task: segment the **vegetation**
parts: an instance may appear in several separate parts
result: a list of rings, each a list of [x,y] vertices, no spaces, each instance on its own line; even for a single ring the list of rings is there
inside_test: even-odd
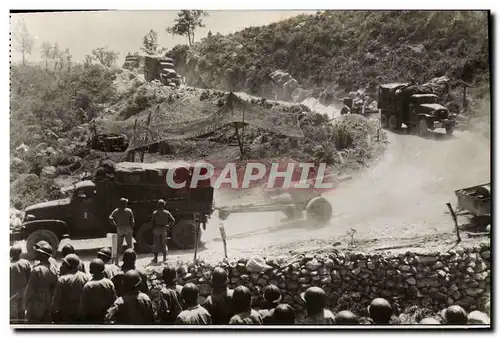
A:
[[[92,50],[92,54],[91,56],[87,56],[87,62],[85,63],[90,63],[95,60],[96,61],[97,61],[102,65],[106,67],[110,67],[114,65],[117,59],[118,59],[119,53],[109,49],[105,47],[102,47]]]
[[[34,38],[31,36],[24,20],[20,20],[18,24],[13,30],[12,35],[15,43],[14,45],[14,49],[22,54],[22,64],[25,65],[26,57],[27,55],[31,54],[34,43]]]
[[[164,48],[160,48],[160,46],[158,40],[158,34],[155,30],[150,30],[148,34],[143,37],[143,45],[140,50],[144,51],[147,55],[154,55],[165,52]]]
[[[185,36],[188,38],[188,42],[190,46],[194,43],[195,30],[200,27],[206,26],[204,25],[201,17],[208,16],[208,12],[201,10],[181,10],[174,22],[175,22],[173,26],[167,28],[166,31],[173,35]]]
[[[194,76],[185,75],[188,83],[207,82],[206,86],[223,89],[229,75],[237,91],[244,91],[271,98],[269,90],[269,74],[276,69],[285,70],[297,80],[302,88],[311,90],[317,98],[322,91],[340,88],[348,91],[366,88],[374,92],[376,85],[385,82],[414,80],[423,83],[434,77],[446,75],[453,80],[462,80],[475,85],[489,82],[488,21],[487,12],[456,11],[324,11],[314,15],[304,15],[261,27],[250,27],[236,33],[225,36],[216,34],[195,44],[189,49],[183,46],[176,46],[170,53],[179,69],[185,73],[194,67],[211,75],[204,76],[202,81]]]

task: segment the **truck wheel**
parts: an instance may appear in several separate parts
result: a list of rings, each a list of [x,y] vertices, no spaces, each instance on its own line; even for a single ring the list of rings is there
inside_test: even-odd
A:
[[[198,232],[197,240],[199,241],[201,237],[201,230],[199,226],[192,220],[182,220],[175,224],[172,230],[172,241],[176,248],[183,249],[190,249],[194,248],[195,244],[195,240],[194,238],[196,229]]]
[[[452,126],[447,126],[445,127],[446,133],[447,135],[452,136],[454,131],[454,127]]]
[[[421,118],[419,122],[419,133],[422,137],[423,136],[427,135],[429,131],[428,124],[425,118]]]
[[[401,127],[401,123],[397,118],[395,115],[391,115],[388,120],[389,128],[392,130],[399,130]]]
[[[53,252],[52,256],[55,256],[57,252],[60,243],[59,239],[55,233],[49,230],[41,229],[42,230],[37,230],[31,233],[28,237],[26,241],[26,247],[29,259],[34,259],[36,255],[36,251],[33,249],[36,243],[43,240],[47,242],[52,246]]]
[[[386,114],[382,113],[381,116],[381,127],[383,128],[387,128],[388,126],[388,118]]]
[[[151,253],[153,248],[153,227],[152,222],[147,222],[142,225],[138,230],[136,234],[136,251],[140,253]]]
[[[306,217],[308,221],[311,221],[318,225],[323,225],[329,222],[332,216],[332,207],[330,203],[323,197],[315,197],[308,202],[306,208]]]

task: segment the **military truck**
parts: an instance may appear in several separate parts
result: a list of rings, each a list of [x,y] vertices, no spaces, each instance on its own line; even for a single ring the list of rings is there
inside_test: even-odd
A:
[[[129,142],[128,138],[124,135],[112,134],[98,134],[92,136],[88,141],[88,147],[92,149],[107,152],[124,152],[128,148]]]
[[[456,115],[449,112],[447,108],[438,103],[438,97],[430,90],[423,86],[417,86],[406,83],[392,83],[379,86],[378,99],[378,108],[381,114],[381,124],[383,128],[388,128],[392,130],[397,130],[401,129],[403,122],[410,130],[417,128],[420,135],[425,135],[434,130],[443,127],[448,135],[452,135],[454,131],[456,123]]]
[[[201,236],[200,225],[204,228],[213,211],[214,190],[209,179],[201,182],[194,188],[189,188],[194,166],[181,162],[136,163],[132,162],[124,162],[100,167],[90,180],[80,181],[67,189],[68,198],[40,203],[26,207],[23,224],[11,230],[11,242],[25,239],[29,256],[34,256],[33,246],[37,241],[46,240],[56,251],[62,238],[79,239],[101,238],[116,231],[107,218],[117,206],[120,198],[125,196],[129,201],[129,207],[134,211],[136,226],[133,237],[137,240],[136,250],[140,252],[151,252],[153,241],[151,216],[156,207],[156,202],[161,198],[166,201],[168,210],[172,213],[176,221],[169,234],[169,247],[184,249],[193,248]],[[167,185],[166,174],[173,170],[173,180],[178,183],[187,182],[185,188],[175,189]]]

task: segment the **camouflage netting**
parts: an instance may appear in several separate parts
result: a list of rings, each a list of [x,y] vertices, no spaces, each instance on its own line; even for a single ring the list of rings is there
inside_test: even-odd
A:
[[[270,131],[274,133],[290,137],[303,137],[303,134],[298,124],[298,114],[290,113],[277,112],[246,101],[238,97],[232,93],[229,93],[224,104],[217,110],[207,117],[181,123],[160,124],[154,123],[152,127],[139,126],[139,128],[147,130],[149,135],[148,140],[140,139],[135,139],[131,141],[128,151],[141,148],[167,140],[178,140],[194,138],[204,136],[212,133],[228,125],[238,123],[242,123]]]

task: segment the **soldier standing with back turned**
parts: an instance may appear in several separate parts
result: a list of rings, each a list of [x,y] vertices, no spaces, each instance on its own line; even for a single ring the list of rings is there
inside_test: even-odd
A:
[[[174,218],[169,211],[165,209],[166,203],[163,199],[159,199],[157,203],[157,209],[153,213],[152,217],[154,241],[153,250],[154,257],[152,261],[153,263],[157,263],[158,259],[158,255],[161,251],[163,254],[163,262],[166,262],[167,258],[167,229],[176,222]]]

